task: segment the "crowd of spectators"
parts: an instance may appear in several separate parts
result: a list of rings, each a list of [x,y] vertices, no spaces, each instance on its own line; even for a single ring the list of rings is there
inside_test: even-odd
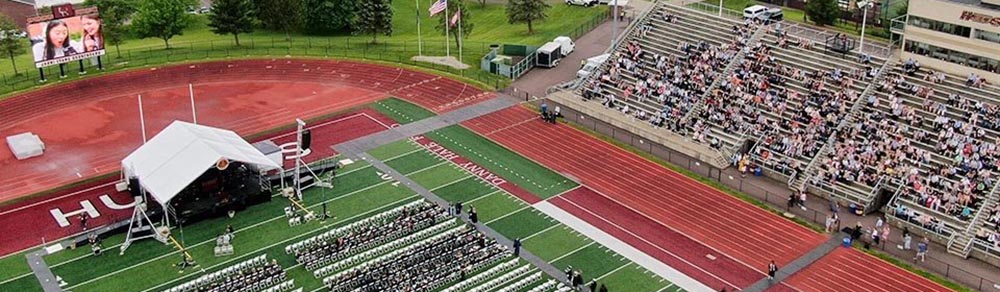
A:
[[[607,70],[589,83],[585,84],[584,95],[586,99],[599,98],[604,106],[618,110],[637,119],[645,121],[656,127],[664,127],[685,135],[688,127],[680,123],[682,118],[705,94],[704,90],[711,84],[728,61],[739,53],[756,27],[753,22],[732,26],[732,40],[717,47],[702,39],[696,42],[678,41],[674,50],[653,47],[646,44],[647,35],[653,26],[648,22],[641,24],[638,35],[627,43],[624,50],[614,53]],[[663,20],[657,25],[670,26],[682,20],[679,16],[660,10],[658,18]],[[705,142],[704,133],[701,132],[699,140]],[[603,87],[609,87],[615,90],[607,90]]]
[[[905,60],[896,68],[880,72],[882,67],[865,54],[859,54],[856,62],[839,62],[835,66],[797,51],[812,50],[812,41],[790,36],[777,25],[764,27],[773,38],[748,45],[749,38],[760,26],[750,20],[732,27],[730,39],[718,45],[719,39],[685,36],[660,41],[655,31],[669,31],[676,24],[680,27],[690,26],[691,19],[661,11],[639,24],[637,35],[627,40],[623,48],[613,54],[603,72],[584,85],[583,95],[629,116],[692,138],[696,142],[719,150],[734,142],[732,137],[759,137],[752,153],[733,155],[732,162],[745,172],[761,167],[789,175],[800,174],[813,159],[822,166],[809,182],[815,185],[859,185],[862,192],[883,184],[901,187],[897,198],[911,202],[912,207],[895,205],[895,215],[932,231],[943,233],[947,230],[943,214],[965,222],[972,218],[996,184],[995,174],[1000,168],[1000,100],[988,80],[973,73],[964,79],[924,68],[915,60]],[[726,76],[719,75],[730,59],[745,56]],[[991,234],[985,227],[981,237],[996,243],[995,223]],[[862,96],[863,90],[874,80],[872,93]],[[700,111],[688,115],[698,102],[704,103]],[[831,142],[828,152],[817,158],[823,146]],[[804,60],[786,59],[789,55],[805,55]],[[710,92],[704,92],[714,80],[719,85]],[[860,111],[851,112],[860,101]]]

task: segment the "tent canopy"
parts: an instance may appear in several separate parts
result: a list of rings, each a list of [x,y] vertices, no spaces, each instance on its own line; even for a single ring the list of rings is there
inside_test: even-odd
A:
[[[280,167],[233,131],[188,123],[181,121],[174,121],[158,134],[125,158],[122,162],[122,170],[127,178],[137,177],[142,188],[161,204],[165,204],[220,160],[225,159],[256,165],[265,169],[272,169]]]

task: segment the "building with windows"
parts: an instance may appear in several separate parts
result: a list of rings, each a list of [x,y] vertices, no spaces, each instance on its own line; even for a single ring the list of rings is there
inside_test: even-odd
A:
[[[904,60],[911,58],[927,66],[962,76],[975,73],[993,83],[1000,83],[1000,0],[910,0],[901,57]]]

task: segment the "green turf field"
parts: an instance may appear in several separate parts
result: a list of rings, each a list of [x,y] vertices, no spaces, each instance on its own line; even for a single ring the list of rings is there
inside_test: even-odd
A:
[[[425,135],[445,147],[505,178],[509,181],[542,198],[549,198],[576,187],[578,184],[551,170],[521,156],[496,143],[484,138],[461,126],[455,125],[431,132]],[[402,123],[419,120],[435,115],[420,107],[398,99],[391,98],[374,104],[373,108]]]

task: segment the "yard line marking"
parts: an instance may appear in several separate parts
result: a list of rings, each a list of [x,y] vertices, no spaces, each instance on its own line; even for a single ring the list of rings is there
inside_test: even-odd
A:
[[[304,236],[309,235],[318,231],[326,230],[331,228],[335,225],[381,210],[389,206],[392,206],[401,202],[415,198],[419,198],[421,196],[415,194],[387,204],[366,212],[358,214],[348,218],[343,219],[328,225],[287,238],[284,240],[239,256],[234,257],[222,262],[216,264],[201,270],[210,270],[244,257],[255,254],[278,245],[286,243]],[[196,271],[193,273],[187,274],[181,277],[159,284],[155,286],[142,291],[144,292],[151,291],[165,285],[198,273],[200,271]],[[99,279],[98,277],[87,282],[91,282]],[[77,287],[86,283],[86,282],[76,285]],[[133,265],[129,269],[134,267]]]
[[[439,189],[452,185],[470,178],[470,177],[467,176],[447,183],[433,188],[428,190],[432,192]]]
[[[630,261],[630,262],[617,268],[602,275],[593,279],[599,280],[603,279],[605,277],[626,267],[628,267],[634,265],[634,263]]]
[[[533,206],[525,204],[525,206],[499,217],[484,223],[485,224],[487,225],[512,215],[529,208],[533,208],[531,207]],[[524,204],[523,202],[520,203]]]
[[[661,292],[667,290],[669,288],[674,286],[674,283],[670,282],[667,286],[664,287],[659,290],[655,291],[657,292]]]
[[[587,244],[569,252],[565,254],[550,261],[549,262],[549,263],[553,263],[562,259],[578,251],[588,247],[596,243],[596,241],[591,240],[591,242]]]
[[[562,226],[562,224],[560,222],[549,227],[537,232],[522,239],[522,241],[525,241],[535,236],[545,232],[552,229],[556,227]]]
[[[479,200],[501,192],[500,190],[497,190],[484,195],[473,199],[465,203],[467,205],[469,205]]]

